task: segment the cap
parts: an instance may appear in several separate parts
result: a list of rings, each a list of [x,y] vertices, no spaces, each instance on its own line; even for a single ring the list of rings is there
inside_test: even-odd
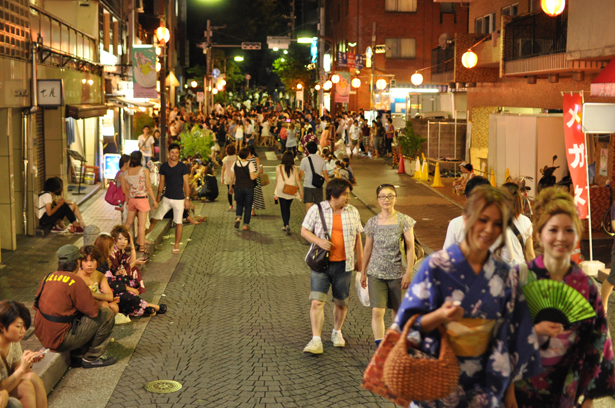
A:
[[[79,251],[79,248],[73,245],[63,245],[56,253],[57,257],[60,262],[69,262],[74,261],[78,259],[82,259],[83,257]]]

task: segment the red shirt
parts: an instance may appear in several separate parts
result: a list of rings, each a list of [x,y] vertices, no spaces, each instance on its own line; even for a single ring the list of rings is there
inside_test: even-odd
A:
[[[49,316],[71,316],[78,311],[92,318],[98,317],[99,308],[98,303],[94,298],[89,288],[83,280],[75,274],[70,272],[59,271],[53,273],[48,276],[44,289],[40,297],[34,320],[35,334],[43,346],[55,351],[59,348],[63,341],[66,333],[71,327],[71,323],[57,323],[47,320],[39,313],[39,309]],[[43,282],[42,280],[36,296],[40,293]]]

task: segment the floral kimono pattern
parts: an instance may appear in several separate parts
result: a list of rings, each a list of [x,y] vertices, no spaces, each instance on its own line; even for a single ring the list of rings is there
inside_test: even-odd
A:
[[[120,275],[118,270],[124,269],[130,280],[130,286],[139,290],[139,293],[145,293],[145,288],[141,273],[138,267],[131,268],[130,263],[130,253],[127,252],[118,248],[114,245],[111,253],[109,257],[111,264],[109,270],[116,276]]]
[[[120,275],[116,276],[110,271],[106,261],[97,270],[104,274],[113,293],[113,297],[119,297],[119,301],[118,305],[120,313],[133,316],[142,316],[144,313],[147,306],[147,302],[139,297],[139,296],[127,290],[126,287],[130,285],[131,280],[128,276]]]
[[[544,371],[539,375],[515,383],[515,393],[519,407],[569,408],[582,406],[581,396],[591,399],[615,395],[615,378],[612,342],[609,335],[606,317],[598,289],[593,279],[585,274],[576,264],[572,263],[572,270],[562,279],[564,283],[574,288],[586,298],[596,311],[596,317],[574,323],[559,336],[551,338],[539,336],[539,343],[547,347],[540,352],[543,359]],[[545,269],[543,255],[528,263],[529,272],[537,279],[550,279],[549,272]],[[545,344],[549,338],[549,345]]]
[[[447,300],[459,301],[465,312],[463,317],[470,319],[485,319],[494,326],[485,338],[486,347],[473,356],[458,356],[460,375],[458,387],[449,397],[435,401],[414,401],[412,407],[498,407],[503,406],[501,401],[506,390],[515,378],[532,377],[541,371],[540,357],[537,340],[529,310],[516,291],[518,280],[517,273],[491,255],[478,275],[472,268],[461,251],[457,243],[430,255],[421,265],[403,300],[393,327],[397,329],[403,328],[408,319],[416,314],[422,315],[435,311]],[[439,356],[440,336],[438,329],[422,335],[421,350],[435,357]],[[416,337],[422,323],[419,316],[410,334]]]

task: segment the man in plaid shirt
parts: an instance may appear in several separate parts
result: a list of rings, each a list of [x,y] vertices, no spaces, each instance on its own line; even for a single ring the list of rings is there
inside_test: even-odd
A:
[[[361,269],[363,250],[361,235],[363,229],[358,211],[354,206],[349,205],[350,193],[352,189],[351,183],[344,179],[334,178],[327,183],[326,192],[326,200],[317,205],[313,205],[308,211],[302,225],[301,235],[310,243],[330,251],[329,265],[325,271],[321,272],[311,271],[311,290],[310,297],[311,303],[310,316],[313,338],[303,351],[314,354],[321,354],[323,350],[321,335],[324,319],[324,306],[330,286],[332,290],[334,309],[334,327],[331,337],[334,347],[345,347],[345,341],[340,330],[348,312],[347,301],[350,290],[352,271]],[[326,239],[319,212],[319,205],[322,210],[330,240]]]

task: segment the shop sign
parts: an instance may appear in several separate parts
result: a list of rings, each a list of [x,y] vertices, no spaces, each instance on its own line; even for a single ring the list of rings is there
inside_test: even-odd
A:
[[[63,79],[47,79],[43,80],[39,79],[37,82],[38,89],[37,93],[38,97],[38,105],[45,107],[58,107],[64,105],[64,94]]]
[[[355,67],[355,54],[348,53],[347,56],[347,67],[350,69],[354,69]]]
[[[582,130],[580,114],[583,107],[582,94],[563,94],[564,127],[565,143],[567,159],[569,170],[571,176],[574,193],[574,200],[580,219],[588,219],[588,196],[587,173],[587,161],[585,141],[585,135]]]
[[[356,55],[355,56],[355,68],[356,70],[360,70],[363,69],[363,56],[358,54]]]
[[[139,46],[135,45],[133,48],[133,68],[134,96],[136,98],[157,98],[158,94],[156,88],[157,79],[156,62],[156,54],[153,46]]]
[[[386,53],[386,45],[382,44],[383,45],[376,45],[374,49],[374,53],[377,54],[382,54]]]
[[[337,54],[337,67],[347,67],[347,54],[344,52],[338,51]]]

